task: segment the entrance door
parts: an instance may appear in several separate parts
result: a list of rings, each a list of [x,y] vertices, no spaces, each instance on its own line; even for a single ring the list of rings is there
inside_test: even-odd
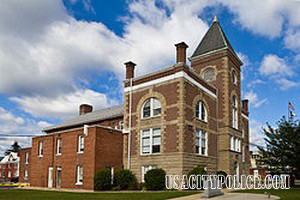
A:
[[[60,188],[61,186],[61,167],[57,167],[56,180],[56,188]]]
[[[48,172],[48,187],[51,188],[53,187],[53,167],[49,167]]]

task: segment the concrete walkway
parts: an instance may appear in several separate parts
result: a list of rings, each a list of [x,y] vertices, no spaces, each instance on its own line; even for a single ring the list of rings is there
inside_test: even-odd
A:
[[[256,194],[238,193],[229,193],[227,192],[223,195],[214,197],[208,199],[216,200],[254,200],[279,200],[280,198],[280,197],[272,195],[269,199],[268,196],[263,194]],[[201,198],[202,193],[200,194],[198,194],[181,197],[177,198],[173,198],[172,200],[193,200],[202,199],[206,199],[208,198]]]

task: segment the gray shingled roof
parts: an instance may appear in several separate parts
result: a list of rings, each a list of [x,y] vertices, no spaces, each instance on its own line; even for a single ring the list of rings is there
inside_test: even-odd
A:
[[[63,122],[43,129],[44,132],[54,131],[55,130],[62,129],[70,127],[77,126],[85,124],[103,120],[112,118],[117,117],[119,117],[123,115],[124,109],[123,105],[119,105],[121,106],[117,106],[99,110],[97,110],[93,112],[82,115],[80,115],[77,117]]]
[[[214,21],[213,23],[203,38],[200,43],[191,57],[193,57],[207,53],[211,51],[217,50],[226,47],[230,49],[235,53],[232,46],[227,38],[218,21]]]

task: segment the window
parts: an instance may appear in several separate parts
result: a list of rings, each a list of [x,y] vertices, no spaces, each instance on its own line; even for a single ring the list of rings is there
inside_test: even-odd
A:
[[[83,167],[81,166],[77,166],[77,180],[76,185],[82,185],[83,183]]]
[[[242,131],[242,137],[244,140],[245,134],[245,130],[243,126]]]
[[[203,79],[206,81],[212,81],[214,79],[215,73],[214,69],[213,68],[210,68],[206,69],[203,73]]]
[[[235,71],[233,69],[232,74],[232,81],[235,85],[237,83],[237,79]]]
[[[10,162],[8,165],[9,170],[11,167],[12,169],[12,164]]]
[[[3,169],[2,173],[2,177],[5,177],[5,171]]]
[[[142,166],[142,182],[146,182],[145,181],[144,179],[146,174],[149,170],[157,168],[155,165],[149,165],[145,166]]]
[[[29,152],[26,152],[25,155],[25,164],[28,164],[29,162]]]
[[[56,153],[57,155],[61,155],[62,141],[62,139],[61,138],[57,138],[57,146]]]
[[[78,140],[78,153],[83,153],[84,149],[84,135],[79,135]]]
[[[207,135],[206,131],[202,130],[196,129],[196,152],[197,154],[207,156]]]
[[[149,129],[143,130],[141,132],[141,154],[146,155],[144,154],[160,153],[161,139],[161,129],[159,128],[153,128]]]
[[[230,144],[230,150],[240,152],[241,150],[240,148],[241,144],[241,140],[239,138],[232,136],[231,135]]]
[[[25,169],[24,179],[27,180],[28,178],[28,171],[29,170]]]
[[[12,177],[11,176],[11,171],[8,171],[8,178]]]
[[[245,162],[245,145],[242,145],[242,162]]]
[[[239,129],[238,128],[238,111],[237,104],[238,106],[236,96],[233,96],[232,99],[232,124],[233,128]]]
[[[161,105],[160,101],[156,98],[151,98],[147,100],[146,101],[143,106],[142,111],[142,118],[147,118],[151,117],[158,116],[161,114]]]
[[[40,141],[39,143],[39,147],[38,156],[41,157],[43,156],[43,141]]]
[[[207,120],[207,111],[205,106],[203,102],[202,101],[198,101],[196,105],[196,109],[195,107],[196,113],[196,118],[206,122]]]

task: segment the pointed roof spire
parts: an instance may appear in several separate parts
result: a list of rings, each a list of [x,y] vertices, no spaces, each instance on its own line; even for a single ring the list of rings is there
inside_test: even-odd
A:
[[[195,51],[191,57],[192,58],[196,56],[204,54],[220,49],[227,48],[231,50],[232,50],[233,53],[235,53],[232,46],[231,45],[219,23],[216,16],[215,16],[211,26],[202,39]]]
[[[214,19],[212,23],[217,22],[218,22],[217,16],[215,14]]]

